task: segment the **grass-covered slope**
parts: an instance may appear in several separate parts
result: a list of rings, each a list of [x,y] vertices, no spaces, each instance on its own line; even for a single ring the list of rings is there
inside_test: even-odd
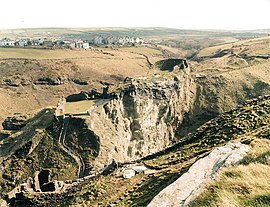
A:
[[[77,172],[77,166],[73,158],[66,154],[58,145],[58,137],[59,131],[55,130],[53,132],[53,114],[54,110],[50,109],[44,109],[28,121],[27,125],[17,132],[14,133],[7,138],[1,141],[0,150],[0,163],[1,167],[0,176],[0,188],[1,196],[10,191],[19,184],[26,182],[29,177],[33,177],[35,172],[44,169],[50,169],[52,173],[52,178],[61,180],[72,179],[76,178]]]
[[[209,186],[206,191],[195,200],[189,207],[198,207],[209,206],[213,207],[226,206],[257,207],[266,207],[270,205],[270,185],[269,187],[270,179],[269,175],[270,171],[270,139],[256,139],[251,142],[251,150],[246,158],[241,162],[239,166],[223,170],[220,174],[216,181]]]
[[[196,84],[196,88],[194,91],[194,104],[178,131],[179,135],[183,136],[196,129],[202,124],[220,114],[233,108],[237,105],[243,103],[247,100],[268,94],[270,94],[270,44],[270,40],[269,36],[264,38],[257,38],[223,45],[215,46],[219,48],[212,51],[211,56],[210,54],[200,58],[196,58],[197,62],[190,62],[190,64]],[[201,51],[212,49],[211,48],[207,48]]]
[[[173,182],[189,169],[191,165],[201,158],[209,154],[214,147],[221,146],[231,140],[238,140],[244,143],[248,144],[252,141],[262,137],[269,139],[270,113],[270,96],[266,96],[254,100],[248,101],[244,104],[211,120],[203,125],[194,133],[186,137],[180,142],[160,152],[148,156],[134,163],[142,163],[150,169],[155,170],[153,174],[140,174],[130,179],[123,179],[121,169],[106,176],[100,175],[91,180],[80,181],[78,186],[60,194],[40,194],[32,195],[26,199],[30,200],[33,206],[106,206],[110,205],[123,206],[145,206],[164,188]],[[12,189],[15,185],[25,181],[29,176],[33,176],[34,171],[44,168],[51,168],[53,179],[59,179],[63,180],[75,177],[77,169],[76,163],[63,151],[59,149],[56,136],[59,132],[59,127],[55,125],[45,127],[46,128],[40,136],[39,143],[34,149],[29,151],[29,147],[33,149],[33,139],[29,139],[29,146],[26,144],[20,150],[9,155],[10,157],[3,162],[4,170],[2,171],[1,190],[4,193]],[[268,156],[269,152],[262,151],[243,160],[244,167],[251,168],[253,164],[248,163],[263,160],[265,161],[257,166],[260,167],[269,161],[263,156]],[[263,190],[260,195],[268,194],[267,188],[261,186]],[[255,194],[250,195],[251,202],[260,194]],[[127,167],[127,164],[119,164],[120,167]],[[77,141],[74,137],[69,144]],[[79,135],[79,131],[74,131],[76,135]],[[265,174],[261,173],[261,181]],[[265,167],[267,171],[267,166],[263,166],[262,171]],[[3,141],[7,143],[8,139]]]
[[[259,143],[264,141],[257,141],[260,137],[269,138],[270,115],[270,96],[247,102],[246,104],[221,115],[205,124],[201,127],[193,134],[187,137],[184,141],[169,148],[163,151],[147,157],[138,162],[144,163],[148,168],[155,169],[155,173],[150,175],[140,174],[130,179],[126,179],[122,178],[122,174],[118,172],[105,176],[97,177],[93,182],[82,185],[82,189],[71,196],[72,199],[64,202],[63,206],[75,204],[79,206],[87,205],[88,206],[106,206],[110,205],[121,206],[146,206],[154,196],[188,170],[195,161],[208,154],[214,147],[223,145],[230,140],[237,139],[246,144],[252,143]],[[242,168],[249,167],[248,163],[264,155],[266,151],[262,150],[257,154],[245,159],[242,163],[246,163]],[[266,174],[261,173],[260,176],[261,181],[265,179],[265,182],[267,182]],[[262,187],[264,193],[268,193],[265,183]],[[258,172],[265,169],[267,170],[267,165],[262,168],[257,168]],[[267,151],[269,148],[265,145]],[[260,167],[262,163],[257,166]],[[248,176],[244,178],[248,179]]]

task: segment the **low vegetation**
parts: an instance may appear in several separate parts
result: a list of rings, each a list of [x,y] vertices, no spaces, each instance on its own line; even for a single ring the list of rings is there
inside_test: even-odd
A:
[[[201,50],[197,55],[199,57],[208,57],[215,54],[220,51],[223,50],[234,48],[235,46],[239,46],[240,52],[245,46],[252,45],[254,46],[248,50],[249,54],[250,55],[254,54],[255,55],[260,55],[269,53],[269,47],[266,46],[270,44],[269,43],[270,37],[268,36],[269,37],[264,37],[252,39],[242,40],[238,41],[234,40],[234,42],[230,43],[221,44],[209,47],[207,47]],[[240,47],[242,46],[243,48]]]
[[[249,197],[251,202],[257,199],[261,202],[266,202],[268,198],[265,193],[269,192],[267,173],[269,173],[269,148],[270,144],[269,140],[255,138],[259,134],[264,133],[270,124],[270,101],[268,98],[248,102],[242,106],[233,110],[223,114],[201,126],[195,133],[187,137],[186,141],[181,142],[168,149],[146,157],[140,161],[149,168],[157,171],[153,174],[148,175],[140,174],[128,180],[123,178],[121,172],[116,172],[104,177],[99,177],[90,184],[84,184],[81,191],[76,193],[71,200],[67,201],[68,205],[77,205],[106,206],[110,205],[123,206],[145,206],[165,187],[173,182],[189,169],[189,167],[199,159],[207,155],[214,147],[223,146],[227,141],[236,139],[246,144],[251,144],[252,149],[249,155],[243,160],[241,165],[235,169],[226,170],[224,175],[218,183],[211,186],[203,198],[215,201],[219,194],[215,198],[214,190],[220,191],[218,187],[224,186],[223,182],[229,182],[226,189],[230,190],[231,195],[236,196],[236,190],[239,194],[243,193],[242,202],[239,206],[244,205],[245,197],[244,191],[255,185],[254,193]],[[213,204],[207,201],[201,200],[192,205],[195,206],[227,206],[226,203],[219,204]],[[240,183],[238,187],[236,183],[241,181],[246,182],[244,186]],[[243,176],[245,171],[250,172]],[[255,180],[258,172],[258,181]],[[261,198],[259,192],[263,192]],[[239,179],[234,182],[234,178]],[[256,160],[257,164],[253,161]]]
[[[207,191],[190,206],[224,206],[265,207],[270,205],[269,172],[269,153],[270,97],[265,95],[270,93],[269,65],[269,37],[237,41],[238,36],[230,38],[229,43],[217,45],[203,50],[192,60],[188,61],[194,80],[194,102],[190,112],[185,114],[184,122],[177,131],[178,144],[135,162],[155,171],[151,174],[139,174],[129,179],[123,179],[121,169],[105,176],[98,176],[91,181],[84,181],[76,188],[62,194],[47,194],[26,198],[35,202],[36,206],[43,206],[44,200],[52,206],[145,206],[164,188],[173,182],[189,169],[189,167],[199,159],[207,155],[216,147],[221,146],[232,140],[237,140],[253,147],[250,153],[237,167],[222,170],[217,181],[209,186]],[[50,105],[56,106],[60,97],[92,89],[102,93],[102,88],[110,85],[110,90],[122,90],[129,81],[121,82],[127,77],[140,77],[137,81],[161,81],[166,79],[169,72],[171,77],[175,72],[161,71],[157,68],[152,68],[150,63],[155,63],[161,59],[194,53],[204,45],[202,36],[207,37],[208,33],[188,32],[200,36],[200,46],[193,47],[198,39],[191,37],[182,42],[175,39],[187,35],[187,31],[179,31],[159,29],[160,34],[151,47],[113,48],[101,48],[93,50],[51,50],[6,48],[0,48],[0,90],[0,120],[16,111],[24,112]],[[51,168],[52,179],[64,180],[75,179],[78,166],[74,159],[58,147],[58,139],[62,125],[61,121],[57,122],[53,121],[53,110],[42,111],[29,121],[29,124],[20,131],[12,133],[9,137],[1,140],[0,158],[5,169],[0,171],[0,190],[3,194],[11,190],[16,185],[26,181],[34,172],[44,168]],[[93,161],[99,152],[99,138],[88,127],[83,117],[76,117],[69,122],[71,128],[67,130],[66,145],[81,156],[85,162],[88,175],[93,168]],[[84,112],[95,103],[87,100],[65,104],[65,113],[79,113]],[[92,32],[85,29],[69,30],[71,38],[77,35],[83,37]],[[59,80],[63,81],[57,85],[41,84],[36,80]],[[157,34],[154,28],[142,31],[146,38]],[[130,29],[114,29],[113,34],[122,34],[129,33]],[[226,41],[223,35],[204,44],[220,43],[221,38]],[[103,34],[111,34],[105,29],[100,31]],[[114,133],[109,127],[104,133]],[[128,163],[119,163],[119,167],[125,167]],[[244,102],[259,96],[263,96],[258,99]],[[55,34],[63,34],[58,29]],[[132,31],[141,36],[140,31]],[[169,32],[174,34],[167,36]]]
[[[92,100],[82,100],[84,101],[70,102],[66,102],[64,108],[65,114],[75,114],[84,113],[92,107],[95,102]]]
[[[266,207],[270,205],[270,185],[269,187],[270,179],[269,175],[270,169],[270,139],[263,139],[255,138],[251,143],[251,150],[248,156],[241,162],[239,166],[223,170],[218,177],[216,182],[212,183],[203,194],[190,205],[190,207],[198,207],[209,206],[213,207],[230,206],[253,207]]]

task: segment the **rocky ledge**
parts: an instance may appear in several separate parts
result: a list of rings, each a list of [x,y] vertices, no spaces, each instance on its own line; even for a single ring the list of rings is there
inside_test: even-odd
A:
[[[214,179],[221,168],[231,166],[237,164],[247,153],[250,146],[239,143],[233,143],[231,142],[226,145],[222,147],[218,147],[213,150],[209,155],[199,160],[190,167],[190,169],[173,183],[161,191],[151,202],[148,206],[149,207],[163,206],[164,207],[180,207],[187,206],[189,202],[199,195],[209,182]]]

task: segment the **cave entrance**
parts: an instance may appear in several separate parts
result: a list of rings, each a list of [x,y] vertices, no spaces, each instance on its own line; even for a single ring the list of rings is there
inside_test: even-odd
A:
[[[43,170],[39,172],[38,177],[40,187],[49,182],[50,171],[48,170]]]
[[[53,182],[48,182],[50,183],[43,184],[41,187],[41,191],[44,192],[51,192],[56,190],[55,185],[55,183]]]
[[[38,177],[39,185],[42,192],[46,192],[55,191],[55,184],[54,182],[50,182],[50,170],[43,170],[39,172]]]

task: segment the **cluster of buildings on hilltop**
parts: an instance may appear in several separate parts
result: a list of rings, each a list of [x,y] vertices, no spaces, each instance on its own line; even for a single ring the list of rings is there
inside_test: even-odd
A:
[[[138,37],[134,37],[124,36],[125,37],[119,36],[113,36],[107,37],[97,36],[92,39],[92,43],[95,44],[99,45],[102,44],[108,45],[113,44],[125,45],[126,44],[140,44],[144,43],[144,40]]]
[[[143,44],[144,40],[138,37],[118,36],[104,37],[100,36],[96,36],[90,40],[51,40],[46,38],[34,39],[18,39],[14,40],[7,38],[1,39],[0,42],[0,47],[40,47],[52,47],[57,46],[71,48],[82,48],[87,49],[94,45],[134,45]]]

